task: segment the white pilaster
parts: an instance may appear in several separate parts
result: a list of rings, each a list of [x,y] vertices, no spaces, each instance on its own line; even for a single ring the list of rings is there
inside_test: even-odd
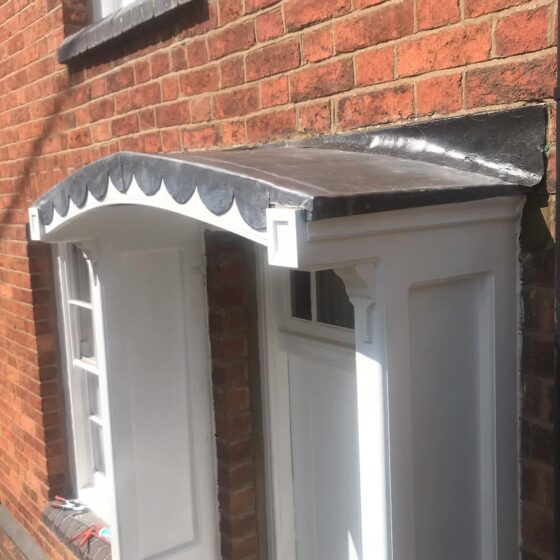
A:
[[[360,480],[362,535],[362,560],[392,560],[389,469],[389,453],[387,429],[387,396],[385,322],[385,305],[382,286],[382,267],[373,263],[365,263],[346,268],[336,269],[336,273],[342,278],[355,311],[356,363],[357,385]]]

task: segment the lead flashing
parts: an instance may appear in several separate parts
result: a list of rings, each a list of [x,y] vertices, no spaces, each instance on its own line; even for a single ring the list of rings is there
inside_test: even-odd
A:
[[[136,0],[136,1],[110,14],[101,20],[85,27],[65,39],[58,49],[58,59],[60,63],[70,63],[80,56],[116,39],[143,24],[167,14],[178,7],[191,3],[194,0]]]

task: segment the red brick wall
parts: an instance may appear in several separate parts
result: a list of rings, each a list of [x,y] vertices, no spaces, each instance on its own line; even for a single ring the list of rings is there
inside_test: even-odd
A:
[[[252,243],[240,237],[223,232],[206,232],[207,279],[209,312],[209,323],[216,430],[221,541],[222,560],[248,560],[256,558],[267,538],[261,522],[265,515],[263,496],[259,494],[260,489],[258,481],[259,455],[262,449],[262,441],[256,427],[259,408],[260,395],[252,378],[257,372],[253,366],[258,357],[251,342],[257,336],[251,316],[257,304],[255,284],[254,248]]]
[[[544,101],[552,114],[555,71],[556,1],[544,0],[225,0],[198,1],[157,25],[145,27],[141,34],[111,46],[69,68],[57,64],[56,49],[65,35],[87,19],[82,0],[0,0],[0,355],[0,499],[54,560],[62,550],[40,521],[40,510],[49,493],[64,484],[64,455],[56,361],[56,337],[47,253],[26,243],[27,208],[31,201],[69,173],[104,155],[123,149],[166,152],[249,144],[455,114],[462,114]],[[550,201],[543,195],[542,210],[534,203],[526,213],[524,358],[523,371],[524,510],[523,527],[527,559],[552,559],[552,506],[550,501],[552,428],[550,406],[552,382],[551,349],[552,241],[545,228],[551,222]],[[550,163],[555,159],[553,130],[548,137]],[[553,167],[547,190],[555,191]]]

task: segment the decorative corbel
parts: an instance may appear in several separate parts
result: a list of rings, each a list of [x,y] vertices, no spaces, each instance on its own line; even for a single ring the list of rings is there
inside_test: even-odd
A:
[[[335,269],[335,273],[343,280],[350,300],[354,307],[355,315],[356,329],[363,343],[371,343],[373,339],[373,326],[371,318],[373,308],[375,301],[376,267],[375,263],[362,263],[350,267]]]
[[[74,243],[82,252],[86,260],[91,271],[93,284],[97,286],[97,274],[98,254],[99,250],[98,247],[98,243],[94,240],[88,240],[84,241],[80,241]]]

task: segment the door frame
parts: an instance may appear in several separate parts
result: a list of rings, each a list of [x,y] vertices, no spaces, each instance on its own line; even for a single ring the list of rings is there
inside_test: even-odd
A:
[[[289,386],[287,360],[282,358],[274,331],[277,324],[277,312],[270,293],[270,286],[280,287],[278,268],[269,266],[266,249],[256,247],[258,318],[260,360],[262,371],[262,391],[265,469],[267,505],[268,547],[270,560],[296,560],[296,546],[293,472],[291,438]]]
[[[270,560],[297,560],[294,488],[291,427],[290,390],[288,360],[289,352],[303,356],[303,348],[313,353],[327,349],[337,354],[335,358],[341,367],[346,367],[351,361],[355,366],[355,332],[347,329],[294,318],[289,315],[289,269],[270,266],[265,248],[256,247],[257,285],[260,350],[260,359],[262,366],[262,394],[265,443],[265,465],[269,556]],[[307,338],[303,347],[302,337]]]

